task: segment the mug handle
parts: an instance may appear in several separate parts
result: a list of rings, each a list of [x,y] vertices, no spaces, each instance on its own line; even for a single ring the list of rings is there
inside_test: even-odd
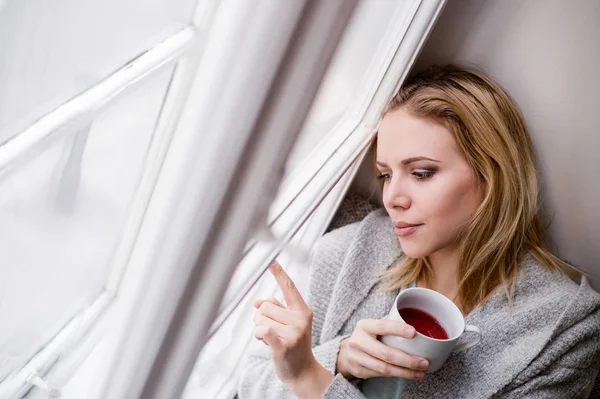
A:
[[[475,332],[478,336],[472,341],[460,344],[455,347],[453,351],[457,351],[469,348],[479,343],[481,338],[481,333],[478,327],[471,325],[467,325],[465,329],[465,332]]]

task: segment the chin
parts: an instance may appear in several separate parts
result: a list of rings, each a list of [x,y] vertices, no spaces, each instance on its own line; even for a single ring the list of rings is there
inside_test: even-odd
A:
[[[422,258],[427,257],[431,253],[430,249],[416,243],[412,242],[406,242],[409,240],[404,240],[399,238],[401,248],[403,252],[407,257],[412,258]]]

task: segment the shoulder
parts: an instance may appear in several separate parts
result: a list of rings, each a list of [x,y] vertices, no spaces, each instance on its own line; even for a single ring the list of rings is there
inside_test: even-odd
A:
[[[581,276],[575,281],[560,271],[552,270],[530,255],[526,255],[523,260],[515,294],[515,305],[527,310],[530,316],[534,318],[539,317],[539,320],[553,321],[555,335],[577,324],[579,328],[588,328],[600,333],[600,294],[593,290],[585,276]]]
[[[563,301],[575,298],[600,306],[600,295],[591,288],[585,276],[581,276],[574,280],[562,272],[548,268],[534,257],[528,254],[522,259],[521,268],[517,284],[516,295],[520,296],[527,301],[538,301],[563,302],[566,306],[567,303]]]
[[[600,356],[600,295],[592,289],[585,277],[573,281],[563,273],[551,270],[530,256],[523,263],[525,274],[522,279],[520,307],[523,312],[522,323],[528,327],[528,331],[523,331],[522,341],[527,341],[529,348],[539,346],[534,357],[506,389],[515,389],[515,394],[509,396],[524,396],[529,392],[550,392],[550,386],[555,392],[555,396],[573,397],[566,391],[580,391],[592,382]],[[528,341],[526,335],[535,336],[535,340]],[[527,350],[520,346],[520,352]]]
[[[537,337],[541,342],[553,338],[574,327],[587,333],[600,333],[600,295],[592,289],[585,278],[574,281],[562,272],[550,269],[530,255],[526,255],[522,261],[514,293],[510,301],[507,298],[503,287],[499,287],[487,303],[472,313],[472,317],[485,326],[489,328],[488,332],[495,331],[499,334],[495,337],[502,342],[513,339],[518,340],[524,337]]]
[[[483,376],[494,381],[494,385],[506,392],[535,383],[542,387],[556,381],[557,388],[565,370],[571,368],[585,368],[594,366],[600,352],[600,342],[597,338],[600,333],[600,295],[593,291],[585,278],[574,281],[561,272],[550,269],[530,255],[526,255],[521,262],[517,282],[512,300],[508,301],[503,287],[499,287],[491,299],[466,317],[467,323],[478,326],[482,333],[480,345],[454,355],[454,366],[460,367],[461,363],[480,371],[480,377],[466,378],[473,384],[478,384]]]
[[[531,301],[550,298],[561,298],[574,295],[578,289],[578,284],[563,273],[559,271],[551,269],[543,264],[531,254],[526,254],[521,262],[516,288],[516,295],[524,299]]]

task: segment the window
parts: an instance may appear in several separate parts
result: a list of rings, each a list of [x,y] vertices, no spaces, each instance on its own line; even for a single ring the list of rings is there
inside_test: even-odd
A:
[[[115,1],[69,0],[54,4],[31,0],[3,2],[0,6],[0,125],[0,325],[0,398],[21,397],[35,386],[44,387],[46,374],[62,367],[67,356],[113,307],[123,273],[130,268],[129,258],[173,132],[173,125],[187,96],[190,79],[203,49],[202,42],[216,2],[188,0],[146,2],[137,0]]]
[[[0,370],[2,380],[11,370],[23,365],[73,317],[91,304],[103,291],[111,271],[111,261],[142,174],[157,118],[168,88],[173,69],[168,67],[122,98],[116,100],[96,115],[93,120],[6,173],[0,182],[0,217],[3,221],[0,233],[0,264],[6,265],[1,277],[3,297],[0,318],[12,328],[3,328],[0,334],[0,352],[6,358]]]
[[[305,260],[315,240],[322,234],[373,137],[380,111],[408,71],[445,1],[373,1],[331,0],[326,2],[257,0],[250,2],[236,0],[118,1],[68,0],[51,9],[29,0],[5,3],[0,12],[1,83],[24,86],[10,86],[16,101],[0,113],[0,185],[10,188],[0,194],[0,216],[14,227],[0,231],[9,258],[0,276],[15,287],[31,279],[40,287],[30,296],[2,286],[1,321],[10,316],[32,332],[29,340],[13,329],[0,334],[0,397],[20,397],[29,392],[60,390],[69,375],[87,368],[78,366],[95,345],[90,338],[98,336],[105,354],[92,372],[103,390],[78,396],[162,398],[205,395],[233,396],[236,379],[206,381],[203,372],[222,365],[220,377],[233,376],[249,335],[238,340],[223,330],[248,326],[248,301],[251,290],[273,291],[273,284],[259,279],[276,254],[296,277],[306,276]],[[15,304],[25,301],[28,314],[15,314]],[[20,52],[25,41],[35,44],[27,54]],[[211,341],[197,358],[210,335]],[[29,268],[33,275],[19,274]]]
[[[76,95],[92,87],[144,52],[154,47],[188,25],[191,21],[195,0],[154,1],[128,0],[105,0],[101,2],[90,0],[68,0],[50,4],[36,0],[7,1],[0,13],[0,85],[3,89],[0,93],[0,144],[5,142],[24,130],[42,116],[62,105]]]

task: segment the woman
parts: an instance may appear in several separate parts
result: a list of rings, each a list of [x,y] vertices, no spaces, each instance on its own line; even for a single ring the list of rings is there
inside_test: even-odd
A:
[[[411,379],[409,385],[396,384],[403,398],[580,397],[592,382],[600,357],[600,295],[594,292],[576,270],[550,253],[544,241],[544,227],[540,217],[534,153],[523,119],[511,97],[494,81],[480,72],[454,66],[430,69],[402,87],[384,112],[377,135],[377,164],[385,209],[372,212],[363,221],[335,230],[321,238],[313,253],[307,305],[278,264],[270,267],[283,291],[286,306],[272,299],[256,301],[255,336],[266,345],[248,356],[239,387],[239,398],[365,398],[365,385],[369,385],[369,396],[386,397],[393,383]],[[436,290],[454,301],[469,322],[482,330],[481,343],[469,349],[453,353],[439,371],[426,375],[427,360],[388,347],[376,339],[383,334],[414,338],[415,330],[409,325],[384,319],[400,289],[412,284]]]

